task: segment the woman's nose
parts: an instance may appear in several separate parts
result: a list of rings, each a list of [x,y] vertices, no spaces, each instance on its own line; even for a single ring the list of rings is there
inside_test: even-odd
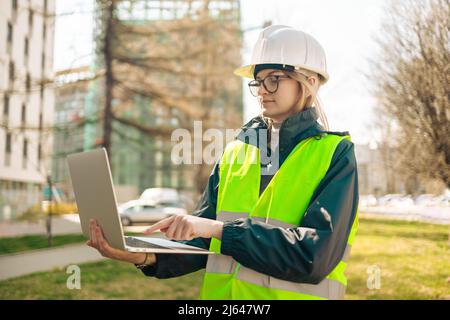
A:
[[[260,96],[267,95],[268,93],[267,91],[262,84],[261,84],[258,89],[258,95]]]

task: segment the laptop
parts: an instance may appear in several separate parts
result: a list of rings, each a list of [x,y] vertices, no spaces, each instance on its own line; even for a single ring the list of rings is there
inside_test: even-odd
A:
[[[105,236],[110,245],[115,248],[133,252],[163,253],[186,254],[213,254],[214,252],[193,246],[165,239],[157,238],[124,236],[122,225],[118,210],[116,198],[106,149],[102,148],[91,151],[72,154],[67,157],[68,165],[80,218],[81,225],[83,234],[90,239],[89,225],[90,219],[96,219],[102,228]]]

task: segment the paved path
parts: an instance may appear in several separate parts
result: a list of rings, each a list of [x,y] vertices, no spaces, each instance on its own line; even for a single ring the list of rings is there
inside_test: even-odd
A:
[[[65,268],[69,265],[74,264],[80,264],[105,260],[98,252],[98,251],[84,244],[71,244],[48,249],[42,249],[19,253],[4,255],[0,255],[0,281],[25,275],[38,272],[50,271],[56,268]],[[165,238],[163,234],[159,232],[157,232],[150,237]]]
[[[89,247],[84,244],[75,244],[62,246],[51,249],[34,250],[30,252],[5,255],[0,256],[0,280],[3,280],[21,276],[37,272],[49,271],[58,268],[64,268],[72,264],[77,264],[100,261],[105,259],[94,249]]]

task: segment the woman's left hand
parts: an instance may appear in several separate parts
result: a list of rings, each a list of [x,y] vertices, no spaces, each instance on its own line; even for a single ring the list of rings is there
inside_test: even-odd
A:
[[[165,234],[167,238],[175,240],[191,240],[198,237],[209,238],[214,237],[220,240],[222,235],[223,222],[190,215],[173,215],[158,222],[145,231],[144,234],[149,234],[159,229]]]

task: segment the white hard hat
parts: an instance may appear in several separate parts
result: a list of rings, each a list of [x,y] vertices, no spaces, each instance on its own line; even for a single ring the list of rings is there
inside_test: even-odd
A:
[[[272,25],[262,30],[254,47],[250,64],[241,67],[233,71],[236,75],[249,78],[254,78],[255,66],[263,64],[272,65],[280,65],[284,68],[294,70],[306,69],[317,73],[322,76],[321,82],[324,83],[330,79],[326,69],[326,59],[324,50],[317,40],[307,33],[300,31],[288,26],[280,25]]]

